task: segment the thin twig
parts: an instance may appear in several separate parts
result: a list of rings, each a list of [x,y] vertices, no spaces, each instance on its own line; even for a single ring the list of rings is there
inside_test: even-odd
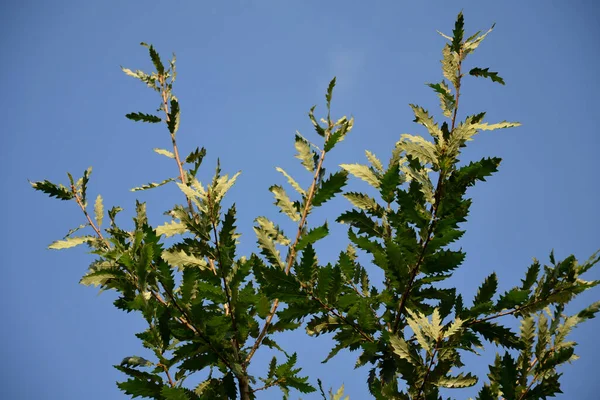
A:
[[[326,153],[324,149],[321,152],[317,167],[314,175],[313,180],[306,199],[306,203],[303,211],[294,242],[290,249],[285,270],[286,276],[290,271],[296,256],[296,247],[301,237],[306,219],[310,210],[312,200],[316,191],[317,182],[320,174]],[[272,321],[279,305],[279,299],[275,299],[262,329],[245,360],[245,364],[248,364],[263,340]],[[325,133],[325,142],[328,140],[330,133],[331,125]]]

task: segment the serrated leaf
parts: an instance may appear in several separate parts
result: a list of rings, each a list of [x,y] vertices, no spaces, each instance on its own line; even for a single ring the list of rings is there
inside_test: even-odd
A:
[[[458,14],[453,33],[452,43],[451,47],[456,54],[460,52],[464,35],[464,17],[462,11]]]
[[[169,118],[168,123],[168,128],[171,134],[175,135],[179,128],[180,120],[180,113],[179,104],[177,99],[173,97],[170,101],[170,111],[168,114]]]
[[[422,165],[429,164],[436,166],[438,165],[438,157],[436,148],[434,144],[424,139],[423,137],[406,134],[401,134],[401,140],[395,144],[399,148],[407,155],[419,160]]]
[[[313,244],[317,241],[327,236],[329,232],[328,226],[326,222],[323,225],[315,228],[302,235],[298,242],[296,246],[296,250],[300,251],[304,249],[309,245]]]
[[[74,247],[80,245],[84,243],[88,243],[96,239],[95,237],[89,236],[83,236],[81,237],[70,237],[64,240],[59,240],[54,242],[47,247],[50,249],[65,249]]]
[[[42,192],[47,194],[51,197],[55,197],[61,200],[70,200],[74,198],[74,194],[68,189],[62,185],[56,185],[46,180],[42,181],[36,182],[30,182],[33,188],[34,189]]]
[[[342,195],[349,200],[352,205],[362,210],[369,211],[375,214],[382,214],[383,210],[376,200],[363,193],[349,192]]]
[[[175,155],[171,152],[165,149],[156,148],[152,149],[158,154],[163,155],[169,158],[174,159],[175,157]]]
[[[92,270],[84,275],[80,280],[79,283],[86,286],[93,286],[97,287],[106,284],[109,280],[113,279],[117,279],[123,275],[120,271],[112,269],[101,269],[99,270]]]
[[[154,115],[142,113],[143,112],[139,112],[135,113],[129,113],[125,115],[125,117],[131,120],[138,122],[138,121],[150,123],[159,123],[163,120],[159,117]]]
[[[276,170],[284,175],[288,181],[288,182],[297,192],[303,196],[305,196],[306,192],[300,186],[286,171],[279,167],[276,167]]]
[[[337,171],[329,176],[328,178],[322,181],[320,186],[316,191],[311,204],[316,207],[320,206],[332,198],[338,193],[340,193],[347,182],[347,171]]]
[[[123,366],[142,366],[147,367],[155,365],[150,361],[138,356],[129,356],[131,357],[126,357],[121,361],[120,365]]]
[[[410,350],[409,345],[404,339],[396,335],[391,335],[389,340],[395,354],[415,366],[419,366],[422,362],[422,361],[416,352]]]
[[[496,274],[492,272],[492,274],[488,276],[479,288],[477,294],[474,299],[474,306],[485,303],[490,302],[496,291],[498,287],[498,282]]]
[[[441,130],[434,120],[432,116],[429,115],[428,111],[417,105],[411,104],[409,105],[413,111],[415,117],[414,122],[418,123],[422,125],[427,129],[431,136],[437,139],[439,143],[443,143],[444,141],[443,135]]]
[[[224,196],[231,188],[234,184],[241,173],[240,171],[235,174],[229,179],[227,174],[223,176],[218,179],[217,184],[214,188],[212,192],[213,197],[215,202],[219,202]]]
[[[489,68],[473,68],[468,72],[471,76],[488,78],[495,82],[505,85],[504,79],[500,77],[497,72],[493,72],[489,71]]]
[[[180,270],[186,267],[197,267],[201,269],[209,269],[207,261],[201,258],[188,254],[183,250],[165,251],[161,253],[161,258],[171,266],[176,267]]]
[[[132,192],[139,191],[147,190],[162,186],[170,182],[175,181],[175,179],[173,178],[168,178],[168,179],[161,181],[163,182],[155,183],[149,183],[141,186],[130,189]]]
[[[94,209],[96,224],[97,222],[97,228],[100,228],[102,224],[103,220],[104,210],[103,203],[101,195],[98,195],[95,201]]]
[[[136,379],[129,379],[128,381],[122,382],[117,383],[117,385],[125,394],[129,395],[133,398],[140,397],[159,398],[160,392],[162,385],[151,381],[140,380]]]
[[[437,386],[448,388],[464,388],[474,386],[478,381],[477,377],[474,376],[469,373],[464,376],[462,373],[457,376],[449,376],[441,377],[438,381],[434,383]]]
[[[265,232],[269,236],[277,243],[282,245],[287,246],[292,242],[286,237],[281,229],[271,221],[265,217],[257,217],[255,221],[259,224],[261,230]]]
[[[158,236],[164,235],[165,237],[169,237],[173,236],[177,234],[183,234],[187,232],[187,228],[185,224],[180,222],[171,221],[159,226],[155,230]]]
[[[493,130],[517,127],[521,126],[521,123],[517,122],[510,122],[504,121],[502,122],[493,124],[483,123],[477,123],[472,125],[477,129],[485,131],[489,131]]]
[[[509,291],[501,295],[495,308],[499,311],[505,309],[509,309],[520,305],[526,301],[529,297],[529,291],[518,289],[520,288],[514,288]]]
[[[300,220],[300,215],[295,206],[290,199],[283,188],[278,185],[272,185],[269,189],[274,195],[276,200],[274,204],[278,206],[282,212],[291,218],[295,222]]]
[[[383,173],[383,166],[381,162],[376,156],[375,154],[365,149],[365,153],[368,160],[371,164],[374,169],[380,173]]]
[[[298,134],[295,137],[295,147],[298,153],[295,157],[301,160],[302,164],[308,171],[313,172],[315,168],[313,153],[308,142]]]
[[[174,387],[164,386],[161,391],[161,393],[165,400],[190,400],[190,398],[187,394],[185,389],[181,387]]]
[[[445,82],[446,81],[435,84],[430,83],[426,84],[433,89],[437,94],[440,100],[440,107],[442,110],[444,116],[450,118],[454,109],[455,105],[455,100],[452,94],[451,90]]]
[[[261,252],[267,259],[272,264],[277,266],[282,269],[286,268],[281,258],[280,252],[276,249],[275,243],[272,237],[264,230],[260,228],[254,227],[254,231],[257,237],[259,247],[261,248]]]
[[[380,184],[379,180],[375,174],[368,166],[360,164],[341,164],[340,167],[345,170],[352,175],[365,181],[375,188],[378,188]]]
[[[463,325],[464,321],[457,317],[448,328],[444,333],[444,338],[448,338],[454,335],[460,331],[462,330]]]

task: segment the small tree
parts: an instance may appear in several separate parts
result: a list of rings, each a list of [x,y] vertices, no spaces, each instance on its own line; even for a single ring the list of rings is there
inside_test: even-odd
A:
[[[565,307],[576,295],[598,284],[580,277],[600,260],[598,253],[580,265],[573,255],[557,262],[551,252],[548,266],[534,260],[517,286],[497,296],[497,275],[490,273],[471,301],[453,289],[440,286],[465,259],[465,253],[450,246],[465,233],[458,227],[465,222],[472,201],[466,197],[467,188],[496,172],[501,160],[494,157],[459,165],[461,150],[479,132],[519,126],[514,122],[486,123],[484,112],[457,120],[465,60],[492,30],[465,38],[461,12],[443,50],[442,70],[445,81],[428,85],[438,95],[444,120],[440,126],[425,109],[411,104],[416,122],[426,128],[432,139],[405,134],[398,140],[386,165],[367,150],[368,164],[342,164],[340,170],[327,174],[325,169],[326,157],[352,131],[353,118],[331,119],[330,110],[335,77],[326,91],[326,117],[318,121],[312,108],[308,114],[320,142],[317,146],[297,132],[294,143],[298,158],[313,179],[304,189],[285,170],[278,168],[296,193],[294,201],[281,185],[270,186],[278,209],[298,225],[294,232],[285,232],[267,217],[257,217],[254,228],[261,254],[237,255],[236,206],[222,209],[223,198],[239,176],[222,174],[219,163],[211,183],[202,185],[197,176],[206,150],[198,148],[182,158],[176,140],[180,118],[180,104],[172,89],[176,78],[175,57],[165,65],[153,46],[145,44],[155,69],[151,74],[123,68],[124,72],[151,87],[160,96],[160,115],[129,113],[126,118],[149,123],[166,123],[173,149],[154,151],[175,161],[178,177],[132,189],[145,191],[174,181],[184,194],[185,203],[168,210],[169,220],[159,227],[149,226],[144,203],[137,202],[133,229],[124,229],[115,222],[120,206],[108,210],[109,226],[102,228],[105,213],[101,195],[94,201],[94,218],[90,216],[86,194],[91,168],[77,182],[70,173],[68,186],[45,181],[31,183],[33,188],[61,200],[75,201],[87,222],[50,246],[52,250],[87,244],[96,257],[80,283],[118,292],[117,309],[140,312],[148,323],[147,330],[136,335],[155,356],[153,361],[133,355],[114,367],[130,378],[117,386],[129,396],[159,399],[254,399],[260,391],[277,386],[287,399],[291,388],[306,394],[317,390],[299,371],[296,353],[289,354],[273,339],[273,333],[305,327],[309,336],[332,332],[337,343],[325,361],[343,350],[361,350],[356,366],[369,366],[368,388],[376,399],[441,399],[443,389],[474,387],[479,379],[461,362],[461,355],[482,348],[485,340],[501,347],[476,399],[543,399],[561,392],[557,367],[578,358],[567,336],[576,325],[593,317],[600,307],[599,301],[573,315],[565,315]],[[329,235],[328,224],[312,221],[311,212],[341,193],[350,175],[365,181],[377,196],[359,192],[342,193],[354,207],[338,216],[336,222],[348,224],[349,244],[334,264],[320,265],[313,244]],[[254,355],[263,345],[279,351],[285,360],[271,359],[266,376],[251,376],[248,371]],[[504,84],[502,77],[486,68],[471,68],[467,74]],[[208,378],[193,389],[183,385],[187,377],[208,369]],[[512,315],[521,324],[518,334],[499,322]],[[384,281],[371,284],[369,270],[381,268]],[[90,235],[72,236],[79,228],[91,228]],[[329,395],[330,399],[341,399],[343,388]],[[367,266],[359,261],[359,253],[369,257]],[[168,247],[163,238],[179,238]],[[318,379],[321,396],[327,398]]]

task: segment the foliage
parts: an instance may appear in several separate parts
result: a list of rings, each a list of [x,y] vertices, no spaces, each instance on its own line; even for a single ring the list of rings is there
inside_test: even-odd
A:
[[[137,336],[156,359],[128,356],[116,368],[128,377],[117,385],[127,396],[160,399],[254,399],[260,391],[278,387],[287,399],[292,389],[306,394],[318,391],[298,366],[298,355],[288,353],[275,341],[273,333],[304,328],[310,336],[331,333],[336,342],[325,362],[344,350],[359,350],[356,365],[369,367],[368,389],[375,399],[441,399],[445,389],[473,387],[482,377],[461,362],[465,352],[477,354],[487,341],[501,348],[476,399],[544,399],[561,392],[557,367],[577,359],[567,334],[580,323],[595,316],[600,308],[599,301],[572,315],[565,314],[567,304],[579,294],[599,284],[581,277],[600,260],[598,253],[582,264],[572,256],[558,262],[551,252],[549,264],[543,266],[535,259],[519,285],[500,294],[496,273],[489,274],[471,302],[443,284],[463,262],[466,253],[452,245],[462,237],[471,202],[466,190],[496,172],[501,160],[495,156],[460,165],[461,150],[481,131],[517,127],[515,122],[486,123],[484,112],[457,119],[465,58],[476,49],[491,30],[465,38],[464,20],[461,12],[442,52],[442,82],[427,85],[438,95],[444,120],[441,124],[423,107],[411,104],[416,123],[424,126],[431,138],[403,133],[393,149],[386,167],[375,154],[365,151],[369,164],[350,163],[329,174],[325,168],[327,156],[351,133],[355,121],[346,117],[332,120],[330,111],[335,77],[326,90],[326,117],[317,121],[314,107],[307,113],[320,142],[316,145],[297,132],[294,141],[297,157],[312,178],[306,188],[282,168],[277,168],[293,191],[279,184],[270,186],[278,210],[297,225],[288,233],[264,215],[255,219],[258,254],[239,255],[235,204],[225,208],[222,200],[240,175],[223,174],[219,163],[210,183],[201,184],[197,175],[206,151],[198,148],[182,159],[176,141],[180,119],[180,104],[172,89],[176,78],[175,57],[165,64],[153,46],[146,44],[155,72],[122,70],[158,92],[161,116],[138,112],[125,115],[134,122],[165,123],[174,148],[153,150],[175,161],[178,176],[132,189],[149,190],[175,181],[186,201],[167,211],[169,219],[157,228],[149,224],[144,203],[137,202],[133,228],[128,230],[116,224],[120,206],[108,209],[109,225],[102,228],[105,211],[101,195],[94,201],[94,218],[88,213],[87,190],[91,168],[76,182],[69,173],[69,186],[44,181],[32,183],[33,188],[61,200],[76,202],[87,222],[69,232],[65,238],[49,245],[53,250],[87,244],[95,258],[80,283],[118,292],[114,306],[127,312],[140,312],[148,324]],[[342,193],[352,207],[338,215],[336,221],[348,225],[348,245],[335,262],[321,266],[314,244],[330,235],[327,221],[313,221],[312,212],[341,193],[351,176],[367,183],[378,196],[357,192]],[[248,368],[258,350],[266,346],[276,351],[263,376],[251,376]],[[474,67],[468,74],[505,85],[504,80],[488,68]],[[197,387],[186,387],[186,378],[201,371],[209,373]],[[344,388],[325,394],[320,379],[317,386],[323,399],[343,399]],[[517,333],[500,321],[512,316],[521,323]],[[381,268],[384,280],[373,283],[368,274]],[[77,230],[90,227],[91,235],[72,236]],[[359,262],[359,254],[367,255],[368,263]]]

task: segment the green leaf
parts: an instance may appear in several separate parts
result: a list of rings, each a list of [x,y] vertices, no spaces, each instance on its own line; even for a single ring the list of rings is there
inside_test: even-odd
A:
[[[307,195],[306,194],[306,193],[300,186],[286,171],[279,167],[276,167],[276,170],[281,173],[287,178],[288,182],[297,192],[303,196]]]
[[[95,201],[94,209],[95,215],[95,219],[97,224],[97,228],[100,228],[102,224],[103,220],[104,210],[103,203],[101,195],[98,195]]]
[[[480,304],[486,303],[491,301],[498,288],[498,282],[496,274],[492,272],[492,274],[488,276],[479,288],[474,300],[473,304],[476,306]]]
[[[178,100],[173,97],[170,101],[170,111],[168,114],[169,118],[168,123],[168,128],[172,135],[175,135],[179,128],[180,118],[180,112]]]
[[[275,242],[285,246],[288,246],[291,242],[285,235],[278,226],[271,221],[265,217],[257,217],[255,221],[259,224],[260,229],[275,241]]]
[[[368,166],[360,164],[341,164],[340,167],[348,172],[354,176],[361,179],[365,181],[374,188],[378,188],[380,184],[379,180],[374,172]]]
[[[162,121],[163,120],[159,117],[154,115],[147,114],[140,112],[136,113],[129,113],[124,116],[129,119],[137,122],[138,121],[150,123],[158,123]]]
[[[142,41],[141,45],[148,48],[151,59],[156,69],[159,74],[160,75],[164,74],[165,70],[159,55],[152,45],[149,45],[143,42]]]
[[[175,159],[175,155],[171,152],[165,149],[156,148],[152,149],[158,154],[163,155],[169,158],[174,159]]]
[[[121,271],[113,269],[102,269],[98,270],[92,270],[84,275],[80,280],[80,284],[87,286],[94,286],[96,287],[105,285],[109,280],[113,279],[117,279],[123,276],[123,274]]]
[[[500,77],[497,72],[493,72],[489,71],[489,68],[473,68],[468,72],[471,76],[488,78],[495,82],[505,85],[504,79]]]
[[[269,189],[274,195],[276,200],[274,204],[278,206],[282,212],[288,216],[294,221],[300,221],[300,215],[295,206],[290,199],[283,188],[278,185],[272,185]]]
[[[464,17],[462,11],[458,14],[453,33],[453,35],[451,48],[455,53],[459,53],[461,49],[464,33]]]
[[[295,147],[298,153],[295,157],[301,160],[302,164],[308,171],[313,172],[315,168],[315,164],[313,156],[313,152],[310,147],[308,141],[303,138],[298,134],[295,137]]]
[[[517,383],[517,366],[515,361],[507,351],[504,356],[502,360],[500,372],[500,379],[499,383],[503,394],[503,397],[507,399],[516,399],[516,393],[515,391]]]
[[[333,90],[336,84],[336,77],[334,77],[329,83],[326,95],[326,100],[327,108],[329,111],[331,103],[332,95]]]
[[[471,324],[470,328],[474,331],[480,334],[487,340],[505,347],[515,349],[522,349],[522,344],[520,338],[509,329],[503,326],[485,321]]]
[[[581,321],[582,321],[595,318],[596,314],[600,309],[600,301],[597,301],[592,304],[581,311],[577,314],[577,318]]]
[[[64,240],[59,240],[54,242],[47,247],[50,249],[57,249],[55,250],[71,248],[80,245],[84,243],[89,243],[97,238],[90,236],[83,236],[81,237],[70,237]]]
[[[400,174],[400,164],[396,162],[392,164],[381,178],[380,181],[379,191],[381,195],[383,201],[389,204],[394,201],[396,191],[402,180]]]
[[[185,267],[197,267],[201,269],[208,269],[208,263],[204,259],[196,257],[197,256],[187,254],[183,249],[178,251],[174,250],[175,251],[166,251],[162,252],[161,257],[166,262],[173,267],[177,267],[181,270]]]
[[[42,181],[36,182],[30,182],[33,188],[34,189],[42,192],[47,194],[51,197],[55,197],[60,200],[70,200],[75,197],[73,193],[68,189],[62,185],[56,185],[46,180]]]
[[[514,307],[518,306],[524,303],[529,297],[529,291],[516,288],[514,288],[509,291],[501,295],[496,306],[496,310],[500,311],[504,309],[510,309]]]
[[[190,400],[190,398],[187,394],[185,389],[181,387],[174,387],[164,386],[162,389],[161,393],[165,400]]]
[[[296,246],[296,250],[300,251],[304,249],[309,245],[313,244],[317,241],[327,236],[329,231],[326,221],[322,226],[317,227],[302,235]]]
[[[128,381],[122,382],[117,383],[117,386],[126,394],[134,398],[139,397],[160,398],[163,385],[154,381],[151,381],[139,379],[129,379]]]
[[[317,207],[323,204],[335,196],[335,194],[340,193],[347,182],[347,175],[348,175],[346,171],[337,171],[329,176],[327,179],[323,180],[319,188],[317,189],[312,201],[313,206]]]

